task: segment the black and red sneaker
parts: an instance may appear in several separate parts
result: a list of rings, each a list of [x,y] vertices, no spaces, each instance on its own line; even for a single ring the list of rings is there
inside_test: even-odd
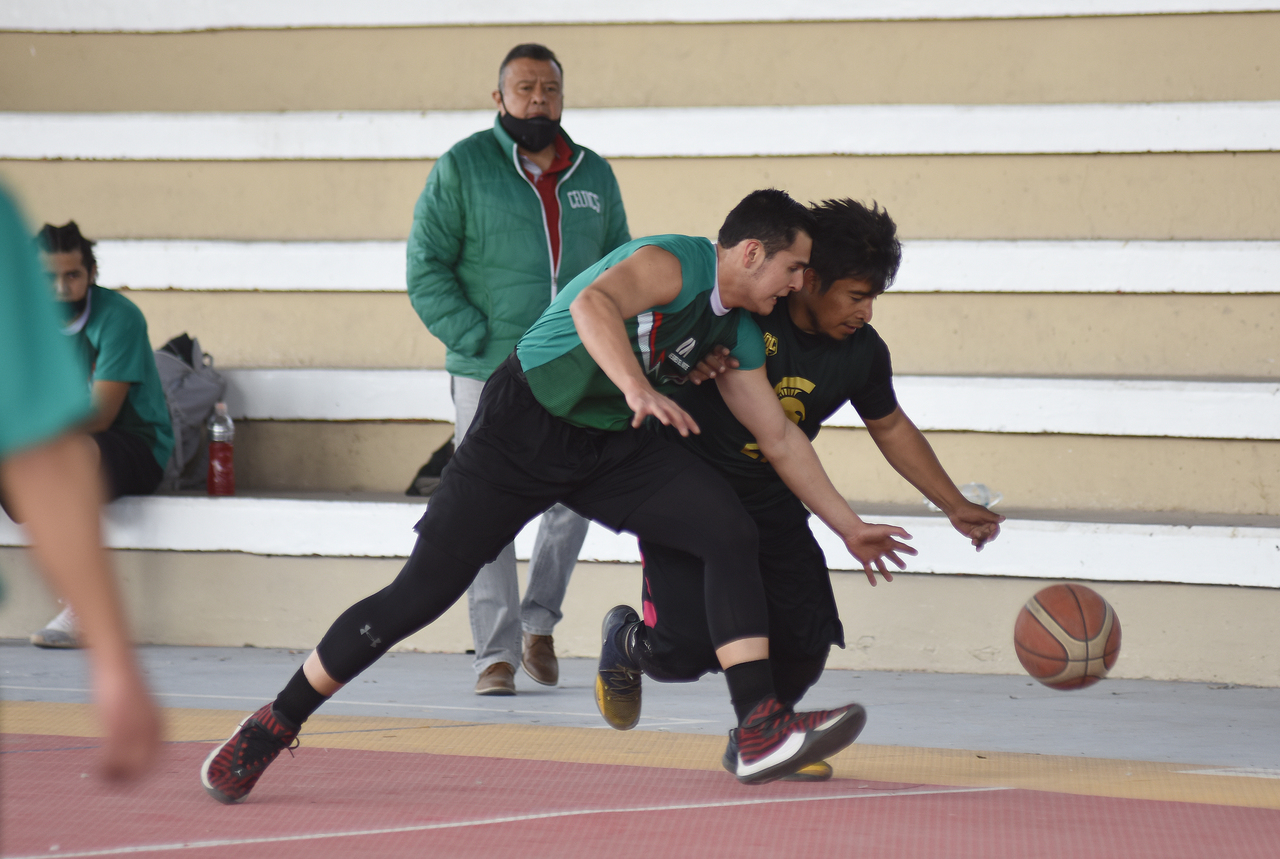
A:
[[[245,799],[269,764],[284,750],[296,748],[299,726],[291,724],[268,704],[244,720],[232,736],[209,755],[202,766],[201,777],[204,788],[214,799],[227,804],[236,803]]]
[[[734,774],[743,784],[763,784],[796,772],[809,764],[824,760],[852,743],[866,724],[866,712],[860,705],[852,704],[837,709],[796,713],[770,696],[757,705],[749,714],[742,725],[730,732],[730,741],[737,745],[738,753]]]

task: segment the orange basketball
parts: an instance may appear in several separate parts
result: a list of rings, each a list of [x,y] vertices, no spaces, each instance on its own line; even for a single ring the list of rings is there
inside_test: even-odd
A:
[[[1035,679],[1052,688],[1062,690],[1080,689],[1091,685],[1106,676],[1117,660],[1121,637],[1120,623],[1111,605],[1091,588],[1076,584],[1058,584],[1046,588],[1035,594],[1019,612],[1014,629],[1015,652],[1024,669]]]

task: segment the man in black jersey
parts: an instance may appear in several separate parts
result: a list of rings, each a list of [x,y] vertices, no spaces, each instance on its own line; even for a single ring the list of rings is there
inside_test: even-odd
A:
[[[767,376],[786,412],[812,441],[823,422],[848,401],[855,407],[884,456],[899,473],[949,516],[952,525],[978,549],[998,534],[1003,517],[965,499],[943,469],[927,440],[896,403],[888,348],[870,324],[873,304],[895,277],[902,254],[894,223],[885,211],[849,200],[833,200],[811,207],[818,226],[802,289],[780,301],[767,316],[754,316],[764,336]],[[821,675],[831,644],[845,645],[825,558],[807,524],[808,512],[768,463],[749,432],[731,413],[715,384],[704,384],[679,392],[675,398],[704,431],[683,439],[661,428],[724,474],[759,528],[759,560],[768,600],[770,661],[778,700],[792,706]],[[659,681],[689,681],[718,668],[707,629],[701,560],[647,539],[641,541],[644,570],[643,620],[627,620],[620,610],[609,613],[636,669]],[[714,379],[734,364],[713,354],[690,379]],[[812,780],[830,778],[831,766],[821,761],[792,776]],[[731,744],[726,753],[726,766],[737,755]],[[872,567],[866,568],[871,586],[877,584]]]

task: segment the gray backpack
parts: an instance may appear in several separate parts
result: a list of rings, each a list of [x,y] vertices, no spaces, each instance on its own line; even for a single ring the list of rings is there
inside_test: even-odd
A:
[[[183,333],[155,351],[155,360],[167,401],[175,440],[173,453],[166,467],[160,491],[205,488],[208,461],[207,423],[216,403],[225,399],[226,381],[213,367],[213,357],[203,352],[197,340]]]

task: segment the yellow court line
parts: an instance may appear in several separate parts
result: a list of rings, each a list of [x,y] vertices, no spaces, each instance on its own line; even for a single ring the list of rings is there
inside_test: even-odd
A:
[[[836,778],[896,784],[977,787],[1007,787],[1091,796],[1183,802],[1280,810],[1280,779],[1198,774],[1194,771],[1217,769],[1211,766],[1042,755],[855,744],[832,759]],[[307,722],[301,741],[308,747],[654,767],[691,770],[718,770],[725,739],[717,736],[645,731],[615,732],[610,730],[522,724],[481,724],[458,721],[383,717],[317,715]],[[0,706],[0,733],[99,738],[101,734],[89,705],[39,702],[6,702]],[[167,739],[176,742],[217,742],[230,735],[245,712],[195,709],[166,709]]]

